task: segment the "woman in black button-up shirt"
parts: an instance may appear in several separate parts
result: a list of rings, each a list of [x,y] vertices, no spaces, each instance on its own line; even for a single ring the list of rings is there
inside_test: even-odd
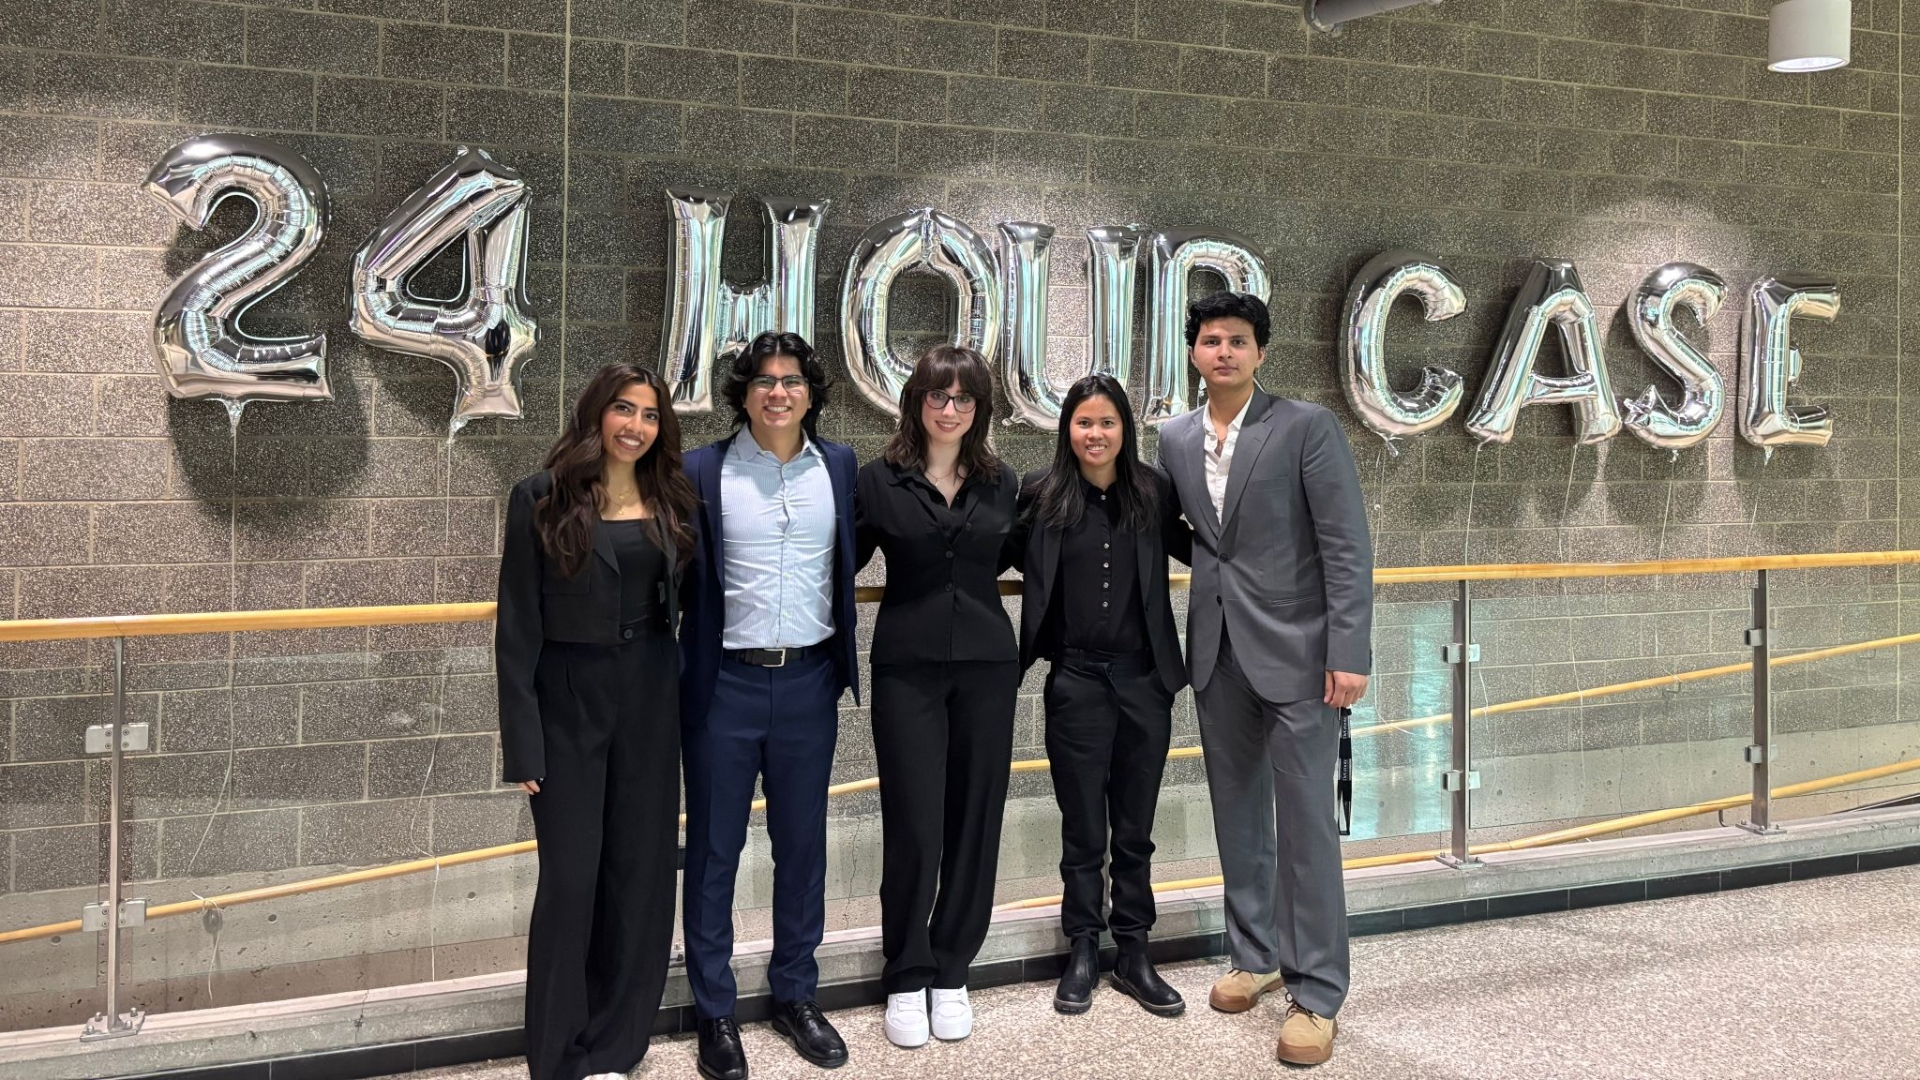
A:
[[[862,467],[857,484],[857,561],[864,566],[877,548],[886,555],[887,580],[874,631],[871,712],[883,812],[882,918],[887,1037],[900,1046],[919,1046],[932,1034],[944,1039],[964,1038],[972,1028],[964,980],[988,930],[1010,764],[1015,699],[1021,676],[1017,642],[1000,598],[997,577],[1023,555],[1015,525],[1018,478],[987,446],[992,410],[992,375],[982,355],[964,347],[938,346],[921,358],[902,392],[899,429],[881,458]],[[930,1017],[925,992],[933,989]]]

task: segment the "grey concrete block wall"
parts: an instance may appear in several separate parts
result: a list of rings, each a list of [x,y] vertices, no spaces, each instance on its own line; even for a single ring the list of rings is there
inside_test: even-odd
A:
[[[1106,223],[1221,225],[1258,241],[1273,275],[1274,341],[1260,377],[1270,390],[1330,404],[1348,427],[1384,565],[1623,559],[1918,547],[1903,500],[1920,461],[1902,429],[1916,322],[1902,318],[1907,256],[1903,44],[1916,3],[1856,0],[1852,67],[1803,77],[1764,71],[1766,0],[1453,0],[1317,35],[1284,0],[578,0],[570,5],[424,0],[293,0],[271,3],[0,0],[0,618],[490,599],[504,492],[540,462],[582,380],[612,359],[657,360],[665,297],[667,183],[833,200],[821,238],[819,346],[839,371],[836,296],[847,253],[868,223],[915,205],[940,205],[983,230],[1017,217],[1056,225],[1050,363],[1065,371],[1085,357],[1084,229]],[[202,636],[132,643],[132,709],[157,723],[155,752],[132,763],[133,871],[170,880],[375,861],[520,839],[526,826],[510,794],[497,792],[485,626]],[[1604,319],[1616,393],[1668,385],[1634,347],[1618,308],[1642,273],[1673,258],[1714,266],[1734,295],[1702,335],[1732,388],[1741,291],[1763,273],[1831,274],[1845,297],[1838,323],[1798,325],[1807,396],[1834,409],[1834,444],[1764,457],[1723,428],[1675,459],[1628,437],[1576,450],[1566,408],[1528,408],[1511,445],[1477,449],[1458,420],[1391,453],[1340,403],[1334,361],[1347,276],[1374,251],[1404,245],[1446,256],[1467,287],[1470,311],[1443,325],[1394,315],[1394,370],[1444,361],[1477,390],[1511,296],[1532,256],[1573,257]],[[148,354],[149,310],[165,284],[248,220],[230,203],[204,234],[181,230],[136,185],[168,144],[216,128],[269,134],[304,152],[328,180],[335,220],[321,255],[253,316],[262,330],[329,334],[336,401],[252,406],[232,441],[216,405],[166,400]],[[527,417],[473,424],[446,443],[452,379],[437,363],[367,349],[346,330],[344,297],[353,248],[460,144],[480,146],[527,175],[535,191],[533,290],[544,341],[527,377]],[[1745,583],[1722,578],[1495,584],[1480,588],[1484,701],[1550,694],[1741,660]],[[78,734],[107,702],[103,645],[0,646],[0,892],[79,885],[97,870],[102,764],[80,759]],[[1714,743],[1738,737],[1748,685],[1734,678],[1484,719],[1475,731],[1496,766],[1648,743]],[[1444,712],[1444,587],[1383,589],[1375,695],[1363,723]],[[1810,647],[1914,630],[1904,571],[1781,575],[1783,641]],[[1783,674],[1782,723],[1800,731],[1885,725],[1907,716],[1906,646]],[[1401,771],[1434,768],[1445,726],[1361,741],[1361,801],[1402,798]],[[824,430],[871,457],[890,427],[842,381]],[[928,341],[946,318],[939,288],[915,280],[895,300],[900,340]],[[757,211],[738,202],[724,263],[738,281],[761,275]],[[997,426],[996,445],[1023,469],[1048,458],[1050,434]],[[849,706],[840,780],[869,774],[863,713]],[[1041,756],[1038,703],[1026,701],[1018,756]],[[724,416],[686,417],[690,445],[724,434]]]

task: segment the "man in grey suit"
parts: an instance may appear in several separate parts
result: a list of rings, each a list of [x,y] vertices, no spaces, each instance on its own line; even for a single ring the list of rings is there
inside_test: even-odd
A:
[[[1351,449],[1335,417],[1320,405],[1269,396],[1252,383],[1270,332],[1267,306],[1251,294],[1217,293],[1193,302],[1185,325],[1190,357],[1208,387],[1206,406],[1176,417],[1162,428],[1159,451],[1195,537],[1187,643],[1225,892],[1230,969],[1209,994],[1212,1007],[1229,1013],[1250,1010],[1265,992],[1283,983],[1291,999],[1276,1051],[1280,1061],[1308,1065],[1326,1062],[1350,976],[1344,886],[1334,795],[1340,712],[1364,695],[1371,666],[1372,559],[1367,520]]]

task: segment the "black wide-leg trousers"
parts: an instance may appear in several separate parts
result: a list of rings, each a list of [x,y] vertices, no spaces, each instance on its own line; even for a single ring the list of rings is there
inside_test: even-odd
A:
[[[1017,661],[875,666],[872,679],[872,724],[882,803],[883,874],[880,890],[885,993],[961,988],[989,929],[1011,759],[1015,703],[1022,672]]]
[[[539,876],[529,933],[526,1010],[527,1061],[531,1080],[576,1080],[594,1073],[630,1071],[643,1058],[662,996],[670,957],[675,910],[679,783],[679,728],[676,645],[670,633],[657,628],[624,645],[609,647],[545,643],[536,674],[547,774],[530,802],[538,844]]]
[[[1143,949],[1156,916],[1151,884],[1152,831],[1171,734],[1172,699],[1149,656],[1107,663],[1055,662],[1044,688],[1045,740],[1056,799],[1062,816],[1062,927],[1067,938],[1096,937],[1110,925],[1116,943],[1123,951]],[[1103,864],[1108,862],[1110,836],[1111,919],[1103,919]]]

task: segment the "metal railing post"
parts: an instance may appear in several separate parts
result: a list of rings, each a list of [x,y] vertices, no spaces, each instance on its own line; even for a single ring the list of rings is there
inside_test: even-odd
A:
[[[1470,729],[1472,665],[1479,660],[1479,646],[1472,642],[1470,581],[1459,580],[1452,610],[1453,627],[1452,640],[1443,650],[1443,657],[1452,670],[1452,766],[1443,776],[1443,789],[1452,794],[1449,851],[1438,857],[1440,861],[1457,869],[1467,869],[1480,864],[1469,850],[1471,791],[1479,786],[1480,777],[1472,768]]]
[[[1753,720],[1753,741],[1745,750],[1745,760],[1751,765],[1753,785],[1749,818],[1741,827],[1760,834],[1781,831],[1772,821],[1772,803],[1770,768],[1773,746],[1770,682],[1770,631],[1768,570],[1760,569],[1752,593],[1752,625],[1746,632],[1746,642],[1752,648]]]
[[[112,718],[105,733],[109,758],[107,899],[103,909],[93,904],[83,916],[83,924],[92,920],[107,938],[105,1010],[88,1021],[81,1035],[82,1042],[135,1034],[144,1023],[144,1012],[136,1007],[123,1014],[119,1010],[119,988],[121,969],[120,929],[127,916],[123,911],[120,855],[122,836],[122,769],[127,729],[126,712],[125,638],[113,638],[114,704]],[[139,904],[144,915],[144,901]]]

